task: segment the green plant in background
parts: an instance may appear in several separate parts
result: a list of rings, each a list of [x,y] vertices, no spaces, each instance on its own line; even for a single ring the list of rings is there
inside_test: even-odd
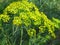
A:
[[[16,0],[0,0],[0,13],[3,13],[3,10],[11,3],[15,1],[18,1]]]
[[[52,38],[56,38],[54,31],[55,31],[54,28],[55,26],[53,22],[47,18],[47,17],[43,12],[39,12],[38,8],[31,2],[28,2],[27,0],[25,1],[20,1],[14,2],[12,3],[3,10],[3,14],[0,15],[1,19],[0,17],[0,21],[3,23],[0,23],[2,26],[1,25],[0,27],[2,27],[1,32],[2,30],[1,37],[2,37],[3,34],[3,38],[0,39],[2,39],[0,42],[1,42],[0,45],[24,45],[26,40],[27,42],[27,44],[25,45],[45,45],[49,39],[50,40]]]
[[[54,22],[56,28],[60,29],[60,20],[55,18],[53,18],[53,22]]]
[[[60,21],[60,0],[29,0],[32,1],[34,4],[36,4],[36,6],[39,8],[40,11],[44,12],[50,20],[53,20],[53,22],[55,26],[57,29],[55,29],[56,30],[56,36],[59,37],[59,38],[54,39],[57,40],[57,42],[60,42],[59,39],[60,39],[59,35],[60,35],[60,26],[59,26],[60,24],[59,24],[59,21]],[[52,40],[50,41],[50,45],[53,45],[54,44],[55,45],[56,44],[56,45],[60,45],[60,44],[56,44],[56,41],[55,44],[54,43],[51,44],[52,41],[54,41],[54,40]],[[54,17],[54,19],[51,18]],[[55,20],[56,18],[57,20]],[[57,20],[58,20],[58,21]],[[58,39],[58,40],[57,39]],[[49,44],[48,45],[49,45]]]
[[[60,19],[60,15],[59,17],[60,13],[59,14],[60,10],[60,6],[59,3],[60,5],[60,0],[28,0],[34,3],[35,5],[36,3],[36,6],[40,9],[38,10],[45,12],[43,13],[47,14],[48,18],[52,19],[52,17],[54,17]]]
[[[11,18],[7,15],[1,14],[0,17],[1,19],[0,20],[1,20],[5,22],[9,22],[7,21]]]

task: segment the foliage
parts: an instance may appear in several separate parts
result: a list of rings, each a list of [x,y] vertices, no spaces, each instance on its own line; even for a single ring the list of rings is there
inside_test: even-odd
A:
[[[52,17],[54,17],[60,19],[60,15],[59,17],[60,13],[60,7],[59,3],[60,5],[60,0],[29,0],[32,2],[35,4],[36,4],[36,5],[39,9],[39,10],[44,12],[48,17],[48,18],[52,19]]]
[[[11,3],[15,1],[18,1],[16,0],[0,0],[0,13],[3,13],[3,10]]]
[[[57,42],[60,42],[59,40],[60,38],[59,35],[60,35],[60,26],[59,26],[60,24],[59,24],[59,21],[60,21],[60,0],[29,0],[34,3],[39,8],[40,11],[44,12],[47,15],[48,18],[53,21],[53,23],[54,23],[55,27],[57,27],[55,28],[56,31],[55,32],[56,32],[56,35],[58,38],[55,39],[55,40],[53,40],[51,39],[51,40],[48,45],[50,44],[50,45],[55,45],[56,44],[56,45],[59,45],[59,44],[57,44]],[[52,17],[55,17],[52,19]],[[57,42],[54,41],[57,40]],[[56,19],[58,19],[56,20]],[[58,20],[58,21],[57,21]],[[57,29],[56,28],[57,28]],[[54,42],[54,43],[53,43]]]
[[[3,10],[3,14],[0,14],[0,22],[3,22],[1,23],[0,24],[2,25],[0,27],[2,28],[1,31],[2,31],[1,35],[3,35],[3,37],[1,41],[0,42],[1,42],[0,45],[24,45],[22,43],[25,41],[27,41],[27,43],[30,43],[26,45],[37,45],[35,44],[39,45],[43,45],[49,40],[52,38],[56,38],[54,31],[55,31],[54,28],[54,23],[50,20],[48,19],[46,15],[42,12],[39,12],[38,8],[31,2],[23,1],[16,1],[18,2],[14,2],[12,3]],[[27,38],[29,39],[26,39]],[[5,43],[2,43],[3,42]]]
[[[60,29],[60,20],[55,18],[53,18],[53,21],[56,28]]]

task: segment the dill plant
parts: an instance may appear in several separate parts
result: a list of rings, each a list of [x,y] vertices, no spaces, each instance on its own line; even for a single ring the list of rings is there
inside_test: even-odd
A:
[[[4,32],[4,28],[6,32],[2,34],[5,34],[6,35],[5,39],[6,37],[4,45],[6,44],[7,45],[24,45],[23,41],[24,42],[27,40],[27,44],[28,43],[30,43],[26,45],[43,45],[49,40],[52,38],[56,38],[54,31],[55,31],[54,28],[54,23],[50,20],[48,19],[46,15],[42,12],[39,12],[39,10],[32,2],[24,1],[16,1],[18,2],[14,2],[12,3],[4,9],[3,14],[3,16],[1,13],[0,17],[0,21],[3,22],[4,27],[2,26],[1,26],[3,29]],[[26,39],[24,39],[25,37],[29,39],[28,40]],[[8,29],[5,28],[6,25]],[[27,33],[27,37],[26,35]]]

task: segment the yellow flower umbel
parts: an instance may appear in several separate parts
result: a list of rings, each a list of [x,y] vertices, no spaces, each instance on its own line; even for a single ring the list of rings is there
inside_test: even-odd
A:
[[[1,14],[0,17],[3,22],[8,22],[10,18],[9,15]]]
[[[14,17],[13,24],[18,26],[22,24],[22,22],[20,18],[18,17]]]
[[[27,30],[28,35],[31,37],[37,36],[36,35],[36,30],[34,29],[31,29]]]
[[[42,33],[43,33],[47,30],[45,29],[46,27],[45,26],[40,26],[39,28],[39,32]]]

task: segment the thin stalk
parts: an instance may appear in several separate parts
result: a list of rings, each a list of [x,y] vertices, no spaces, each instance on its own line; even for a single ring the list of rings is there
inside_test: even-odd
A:
[[[6,33],[6,38],[8,45],[12,45],[11,44],[9,40],[9,37]]]
[[[29,45],[37,45],[36,40],[36,36],[32,37],[30,37],[29,41]]]
[[[13,36],[14,34],[14,24],[13,26]]]
[[[14,28],[14,24],[13,27],[13,35],[17,32],[18,28],[18,27],[17,25],[15,30]]]
[[[17,25],[15,30],[14,28],[16,27],[13,25],[13,34],[12,32],[13,36],[14,36],[18,30],[18,26]],[[14,42],[11,43],[14,45],[15,45],[15,43],[16,39]]]
[[[35,40],[34,45],[37,45],[36,41],[36,37],[34,37]]]
[[[22,45],[22,41],[23,33],[23,28],[21,26],[21,34],[20,45]]]
[[[29,40],[29,45],[32,45],[32,40],[31,42],[32,38],[31,36]]]
[[[29,38],[29,45],[31,45],[31,42]]]
[[[2,30],[4,36],[6,40],[6,44],[8,45],[12,45],[11,44],[8,38],[9,36],[5,33],[3,27]]]

